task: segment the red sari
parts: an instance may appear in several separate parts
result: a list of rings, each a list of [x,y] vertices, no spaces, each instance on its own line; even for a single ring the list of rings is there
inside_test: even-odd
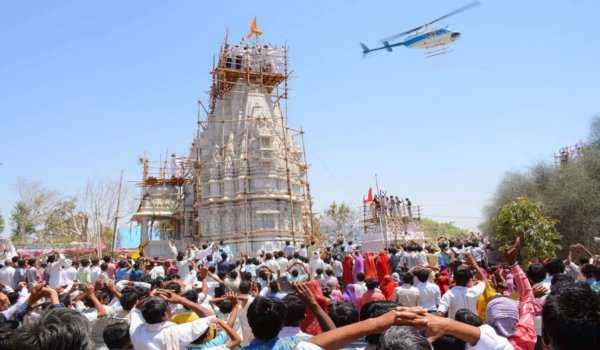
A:
[[[378,258],[376,263],[378,279],[381,285],[382,282],[383,284],[383,280],[386,275],[390,275],[390,264],[388,255],[383,251],[381,251],[378,256]]]
[[[436,279],[436,283],[440,289],[440,295],[442,296],[448,291],[450,283],[450,279],[449,275],[447,271],[441,271],[439,274],[438,278]]]
[[[353,264],[352,259],[350,255],[346,255],[343,260],[342,265],[343,269],[342,280],[345,286],[353,283]]]
[[[372,279],[377,279],[377,273],[373,253],[369,252],[368,251],[365,255],[364,263],[365,275],[365,280]]]
[[[386,299],[386,300],[390,300],[390,301],[394,299],[394,291],[395,289],[398,285],[398,283],[393,281],[391,277],[387,274],[382,280],[380,287],[381,290]]]
[[[306,316],[301,322],[301,330],[306,333],[313,335],[316,335],[322,333],[322,331],[316,318],[309,308],[306,308]],[[328,313],[328,301],[332,302],[324,296],[318,281],[312,280],[306,283],[307,286],[310,290],[318,304],[323,309],[325,313]]]

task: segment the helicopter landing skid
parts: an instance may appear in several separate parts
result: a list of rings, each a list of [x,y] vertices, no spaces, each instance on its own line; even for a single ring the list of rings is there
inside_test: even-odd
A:
[[[442,48],[435,50],[427,50],[426,57],[427,58],[445,54],[454,51],[447,47],[442,47]]]

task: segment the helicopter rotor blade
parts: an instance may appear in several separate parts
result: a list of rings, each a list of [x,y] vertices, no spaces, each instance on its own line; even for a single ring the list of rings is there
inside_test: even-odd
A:
[[[447,14],[428,23],[425,25],[429,25],[432,24],[449,17],[468,10],[472,8],[476,7],[480,5],[480,1],[474,1],[470,3]]]
[[[432,24],[459,13],[470,9],[480,5],[480,1],[477,0],[472,2],[453,11],[443,16],[425,24],[407,31],[385,38],[380,40],[380,42],[391,41],[416,31],[424,27]]]
[[[387,37],[383,39],[379,40],[380,42],[389,41],[387,42],[392,41],[408,34],[416,31],[424,27],[426,25],[422,25],[420,26],[415,28],[398,34],[392,35],[394,36]]]

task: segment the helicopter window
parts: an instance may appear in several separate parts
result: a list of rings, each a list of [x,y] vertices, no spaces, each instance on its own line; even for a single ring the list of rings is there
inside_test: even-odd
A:
[[[432,37],[436,36],[436,32],[435,31],[427,33],[427,37]]]

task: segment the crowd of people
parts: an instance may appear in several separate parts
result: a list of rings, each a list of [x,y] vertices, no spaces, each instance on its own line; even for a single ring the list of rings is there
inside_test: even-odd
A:
[[[412,203],[409,198],[402,199],[397,196],[392,195],[388,195],[384,192],[380,191],[379,195],[375,195],[372,201],[369,202],[365,201],[365,203],[369,203],[372,211],[372,215],[378,217],[383,214],[388,217],[396,216],[405,217],[413,217]]]
[[[224,44],[222,54],[224,57],[225,68],[258,72],[274,73],[283,74],[285,71],[285,50],[274,45],[246,44],[241,43],[232,45]]]
[[[69,259],[56,251],[42,257],[13,256],[5,250],[0,271],[0,349],[301,349],[374,349],[497,350],[520,349],[585,350],[600,349],[600,262],[582,245],[571,246],[565,260],[555,257],[543,257],[529,262],[519,262],[520,239],[500,253],[476,238],[461,240],[441,238],[436,243],[393,245],[379,252],[364,251],[353,242],[339,241],[329,245],[312,242],[295,247],[288,241],[280,251],[260,252],[257,256],[235,255],[225,242],[189,246],[174,259],[161,260],[157,257],[129,256]]]

